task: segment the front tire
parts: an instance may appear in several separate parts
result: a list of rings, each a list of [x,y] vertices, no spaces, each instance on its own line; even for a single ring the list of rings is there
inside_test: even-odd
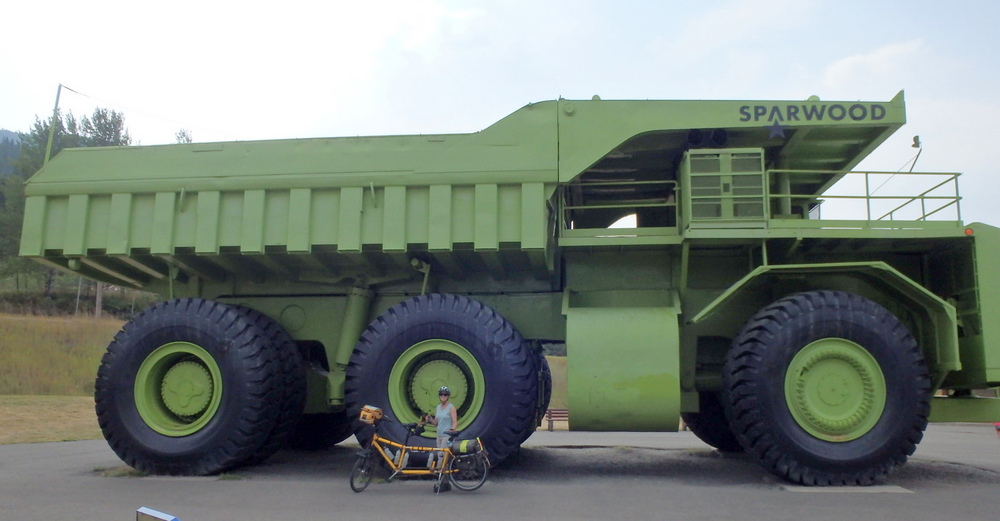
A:
[[[403,424],[418,422],[423,415],[431,413],[438,402],[437,391],[443,385],[452,389],[451,401],[458,408],[459,428],[465,436],[480,437],[499,461],[512,453],[529,434],[534,425],[538,379],[534,353],[514,327],[494,310],[468,297],[444,294],[428,294],[403,301],[383,313],[370,324],[355,347],[347,371],[345,391],[349,417],[354,418],[365,403],[381,407],[396,421],[384,423],[385,436],[401,442],[407,436]]]
[[[374,460],[371,454],[366,454],[363,456],[359,456],[352,469],[350,480],[350,484],[351,488],[354,492],[359,493],[366,489],[372,480],[375,470]]]
[[[726,414],[741,445],[767,470],[788,480],[805,485],[870,485],[904,463],[921,438],[929,414],[930,382],[927,369],[915,341],[904,325],[884,307],[857,295],[834,291],[814,291],[786,297],[764,308],[748,321],[741,333],[736,337],[724,368],[723,385],[727,393]]]
[[[114,338],[102,359],[95,385],[95,402],[99,425],[110,446],[124,462],[138,470],[152,474],[189,475],[214,474],[243,463],[257,453],[277,423],[279,401],[273,399],[280,373],[267,334],[234,308],[217,302],[192,298],[159,303],[134,316]]]

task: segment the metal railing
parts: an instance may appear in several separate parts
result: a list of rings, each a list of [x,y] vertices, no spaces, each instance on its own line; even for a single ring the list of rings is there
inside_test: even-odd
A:
[[[774,169],[765,171],[760,195],[735,195],[731,193],[709,196],[688,196],[689,204],[704,200],[761,201],[764,215],[734,215],[721,219],[694,219],[691,208],[681,208],[679,183],[673,180],[653,181],[604,181],[576,183],[561,187],[559,201],[560,237],[606,237],[613,219],[630,214],[664,217],[668,219],[651,224],[638,221],[628,228],[631,237],[677,234],[678,223],[698,221],[699,227],[712,227],[711,221],[718,220],[726,227],[739,227],[737,223],[754,221],[765,227],[848,228],[852,229],[926,227],[933,221],[942,226],[961,219],[958,173],[904,172],[809,170]]]
[[[817,170],[776,170],[766,171],[769,186],[778,186],[777,190],[772,189],[768,196],[773,201],[777,201],[778,206],[785,209],[806,205],[811,213],[815,210],[815,219],[822,220],[822,203],[829,201],[864,201],[865,221],[926,221],[947,209],[954,208],[955,221],[961,221],[960,200],[958,181],[959,173],[911,172],[882,172],[878,171],[848,172]],[[820,193],[793,193],[789,188],[796,185],[795,176],[827,177],[832,180],[837,178],[837,183]],[[878,193],[891,181],[921,180],[905,186],[907,190],[920,190],[921,186],[931,185],[934,176],[941,180],[917,193]],[[863,176],[863,187],[852,187],[851,179]],[[861,189],[862,193],[838,193],[852,188]],[[877,186],[873,186],[873,179],[886,178]],[[884,211],[874,207],[891,208]],[[904,213],[912,217],[899,217]]]
[[[639,211],[661,209],[666,212],[677,207],[676,199],[677,182],[673,180],[661,181],[608,181],[577,183],[564,186],[561,190],[560,199],[562,222],[562,229],[567,230],[575,229],[575,217],[583,214],[588,211],[603,210],[631,210],[633,214]],[[574,205],[569,201],[575,193],[582,201]],[[585,202],[587,198],[601,202]],[[614,191],[619,195],[611,195]],[[603,229],[606,225],[597,228]]]

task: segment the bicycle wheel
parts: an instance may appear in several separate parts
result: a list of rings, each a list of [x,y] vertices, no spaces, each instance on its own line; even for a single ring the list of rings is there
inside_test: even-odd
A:
[[[361,492],[369,485],[372,480],[375,470],[374,459],[368,454],[359,457],[353,467],[350,479],[350,483],[351,489],[355,492]]]
[[[447,471],[450,482],[457,488],[464,491],[472,491],[481,487],[486,480],[489,468],[486,458],[479,454],[473,454],[455,457],[450,460]]]

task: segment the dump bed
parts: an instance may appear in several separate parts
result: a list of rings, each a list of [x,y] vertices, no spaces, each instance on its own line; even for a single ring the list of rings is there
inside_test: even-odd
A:
[[[461,134],[231,142],[65,150],[29,180],[21,255],[113,283],[161,290],[171,273],[220,281],[236,275],[262,280],[329,280],[363,271],[378,277],[407,266],[414,251],[444,266],[468,265],[502,279],[515,272],[544,277],[552,272],[553,220],[557,186],[579,182],[675,179],[681,156],[688,149],[717,146],[764,149],[769,167],[823,171],[809,178],[800,177],[794,193],[820,193],[905,122],[902,93],[889,102],[608,101],[559,100],[528,105],[479,133]]]

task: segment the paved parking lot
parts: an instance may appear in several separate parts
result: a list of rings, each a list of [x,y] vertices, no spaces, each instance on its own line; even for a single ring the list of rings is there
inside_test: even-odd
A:
[[[375,482],[363,493],[353,494],[346,481],[358,446],[349,443],[321,452],[281,452],[266,463],[219,477],[108,477],[106,471],[123,465],[103,441],[91,441],[0,446],[0,520],[131,521],[143,505],[177,516],[181,521],[279,521],[403,519],[439,519],[442,511],[448,519],[466,520],[555,519],[673,520],[890,519],[894,520],[987,519],[996,518],[996,495],[1000,481],[1000,442],[991,424],[932,425],[911,461],[880,486],[857,489],[821,489],[789,487],[742,456],[722,456],[687,433],[610,433],[536,432],[515,460],[495,470],[482,490],[469,493],[454,491],[434,497],[430,481]]]

